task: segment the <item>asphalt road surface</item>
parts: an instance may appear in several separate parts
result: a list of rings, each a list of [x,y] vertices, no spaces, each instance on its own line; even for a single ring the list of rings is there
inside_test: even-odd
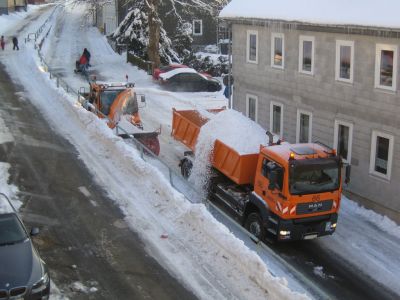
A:
[[[196,298],[193,294],[146,253],[144,245],[138,236],[129,229],[120,211],[107,196],[105,191],[100,187],[95,185],[92,176],[84,166],[76,150],[67,140],[53,132],[38,110],[19,93],[24,88],[13,84],[0,63],[0,115],[16,141],[10,143],[0,144],[0,161],[10,163],[10,182],[18,187],[23,205],[21,209],[23,219],[28,228],[36,226],[41,229],[41,234],[33,239],[42,257],[49,266],[52,279],[60,289],[71,299],[192,299]],[[82,292],[74,282],[79,282],[88,288],[96,288],[89,292]]]

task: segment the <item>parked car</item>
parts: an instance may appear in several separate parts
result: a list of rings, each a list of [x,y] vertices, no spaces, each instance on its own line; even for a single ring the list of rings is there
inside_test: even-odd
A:
[[[189,68],[179,68],[160,74],[160,82],[166,89],[171,91],[190,92],[213,92],[220,91],[222,87],[221,83],[217,80],[209,76],[204,75],[199,73],[193,69]]]
[[[169,64],[171,65],[163,66],[162,66],[159,68],[154,69],[153,74],[153,76],[152,74],[154,80],[159,80],[159,75],[163,73],[168,72],[175,69],[180,68],[188,68],[188,66],[180,64]]]
[[[50,279],[48,270],[46,265],[40,257],[31,240],[31,236],[36,236],[39,232],[38,228],[32,228],[29,234],[11,203],[5,194],[0,193],[0,299],[27,299],[31,300],[48,299],[50,292]]]

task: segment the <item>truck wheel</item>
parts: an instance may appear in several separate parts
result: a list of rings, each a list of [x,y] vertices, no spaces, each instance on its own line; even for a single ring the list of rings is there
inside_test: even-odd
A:
[[[186,158],[182,160],[180,164],[181,169],[181,173],[183,177],[187,179],[190,176],[193,165],[191,161],[188,159]]]
[[[259,213],[255,212],[248,214],[245,224],[245,228],[252,234],[260,240],[264,239],[265,233],[265,229],[263,225],[262,219]]]

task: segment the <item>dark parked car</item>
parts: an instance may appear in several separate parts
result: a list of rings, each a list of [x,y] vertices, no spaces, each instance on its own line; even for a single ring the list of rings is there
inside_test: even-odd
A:
[[[29,235],[19,216],[6,195],[0,193],[0,299],[31,300],[48,299],[50,292],[50,279],[48,270],[45,263],[42,260],[33,245],[30,237],[38,234],[39,230],[33,227]]]
[[[193,69],[187,68],[179,68],[160,74],[160,81],[163,86],[168,90],[172,91],[191,92],[212,92],[221,91],[222,87],[221,83],[217,80],[211,77],[206,76],[197,72]]]

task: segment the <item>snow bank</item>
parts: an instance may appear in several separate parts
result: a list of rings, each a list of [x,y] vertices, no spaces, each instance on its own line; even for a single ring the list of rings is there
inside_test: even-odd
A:
[[[227,18],[233,18],[237,17],[248,18],[271,19],[289,21],[294,21],[318,24],[347,25],[354,25],[396,28],[400,28],[400,20],[399,16],[400,6],[400,1],[396,0],[384,0],[380,1],[372,0],[337,0],[333,1],[329,0],[283,0],[279,1],[269,0],[248,0],[244,2],[243,0],[233,0],[220,12],[220,17]]]
[[[361,206],[357,203],[348,199],[344,196],[342,196],[341,205],[341,210],[345,210],[346,212],[355,216],[359,216],[363,218],[369,222],[375,225],[383,231],[388,233],[400,239],[400,227],[393,221],[386,216],[381,215],[377,213],[372,210],[367,209]]]
[[[9,176],[9,170],[10,166],[8,163],[0,162],[0,192],[4,194],[10,199],[12,204],[17,211],[21,206],[22,202],[18,200],[17,199],[18,188],[16,186],[8,184]],[[4,196],[0,195],[0,213],[6,213],[11,212],[13,211],[9,204],[8,203],[7,199],[4,198]]]
[[[206,117],[210,119],[206,124],[201,127],[196,146],[196,153],[190,180],[199,190],[203,190],[209,180],[211,163],[210,162],[215,140],[218,139],[241,154],[247,154],[258,153],[260,145],[267,143],[267,138],[265,130],[258,124],[237,111],[228,109],[214,115],[208,113]]]

